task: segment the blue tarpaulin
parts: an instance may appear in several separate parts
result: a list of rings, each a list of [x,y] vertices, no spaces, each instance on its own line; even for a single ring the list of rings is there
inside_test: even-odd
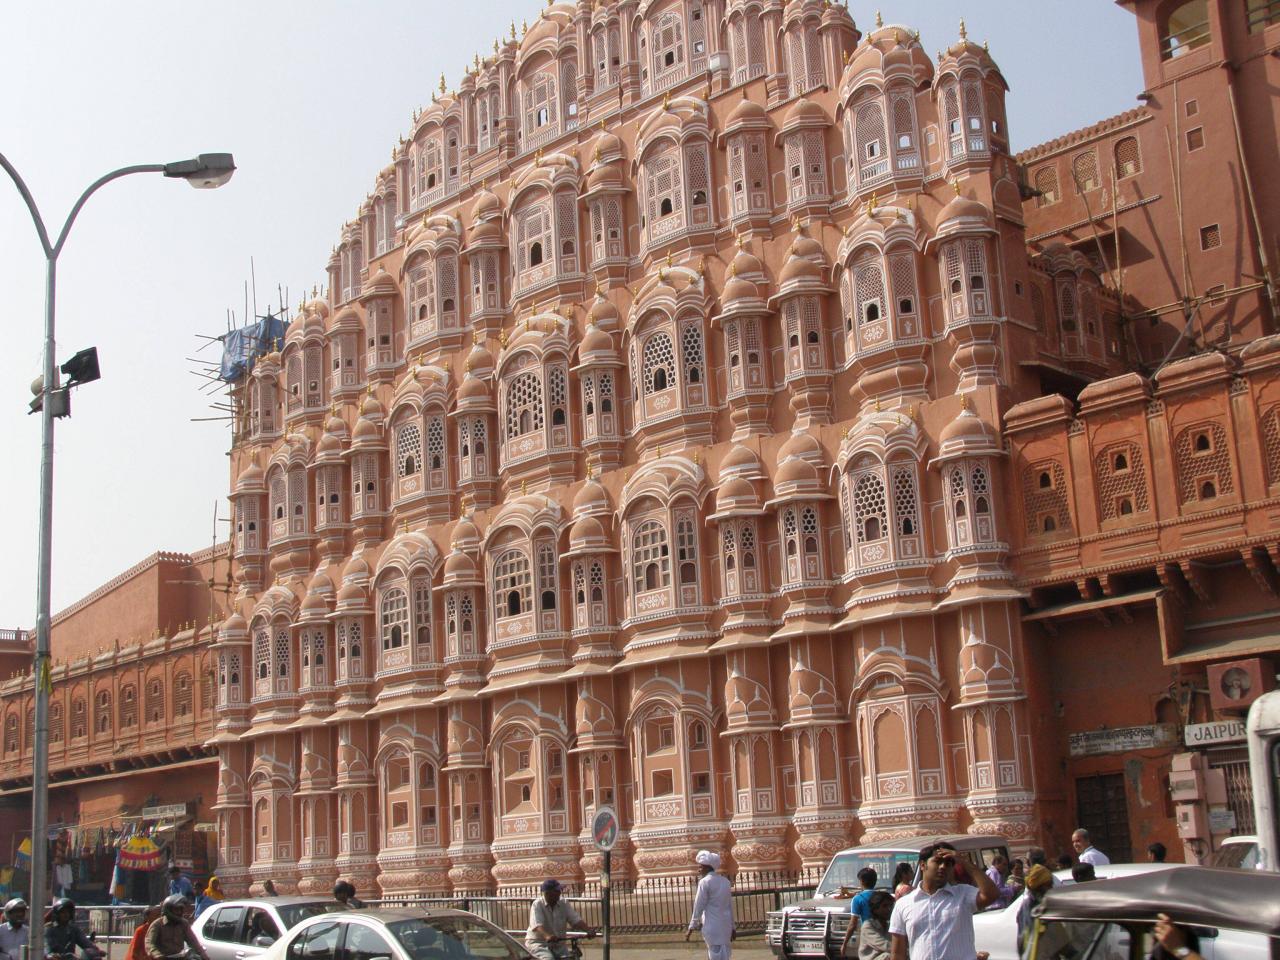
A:
[[[235,382],[245,375],[258,357],[274,348],[277,342],[283,338],[288,324],[283,318],[270,316],[260,318],[256,322],[231,331],[224,336],[220,376],[224,381]]]

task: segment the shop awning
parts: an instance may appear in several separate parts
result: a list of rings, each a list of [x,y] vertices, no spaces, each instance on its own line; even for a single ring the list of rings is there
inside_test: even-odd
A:
[[[1022,618],[1023,622],[1040,622],[1049,630],[1053,629],[1052,625],[1054,621],[1090,616],[1096,616],[1106,619],[1108,610],[1146,603],[1153,603],[1164,591],[1163,586],[1122,595],[1070,602],[1024,614]]]

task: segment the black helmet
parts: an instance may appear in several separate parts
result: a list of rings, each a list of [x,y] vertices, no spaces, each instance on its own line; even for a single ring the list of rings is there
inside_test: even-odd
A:
[[[72,899],[67,897],[61,897],[53,901],[51,912],[55,917],[64,910],[69,908],[74,912],[76,905]]]
[[[165,899],[161,905],[162,913],[166,916],[176,916],[181,917],[191,905],[191,901],[183,895],[179,894],[172,894]]]

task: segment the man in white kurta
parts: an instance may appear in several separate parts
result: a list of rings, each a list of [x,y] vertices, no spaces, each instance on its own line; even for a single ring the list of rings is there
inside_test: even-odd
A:
[[[701,930],[707,948],[708,960],[730,960],[731,944],[736,935],[733,918],[732,890],[728,879],[717,872],[722,861],[718,854],[704,850],[697,853],[696,860],[701,870],[686,941],[695,930]]]

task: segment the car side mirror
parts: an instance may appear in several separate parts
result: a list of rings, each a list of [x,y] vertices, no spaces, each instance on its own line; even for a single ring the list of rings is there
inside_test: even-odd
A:
[[[267,935],[259,935],[254,938],[252,942],[255,947],[266,948],[271,946],[275,942],[275,938]]]

